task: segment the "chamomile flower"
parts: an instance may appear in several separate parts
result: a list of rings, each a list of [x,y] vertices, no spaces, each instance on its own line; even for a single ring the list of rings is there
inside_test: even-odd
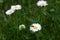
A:
[[[6,15],[10,15],[16,11],[14,10],[10,9],[6,11]]]
[[[30,28],[31,31],[36,32],[40,30],[41,30],[41,25],[37,23],[35,23],[31,25]]]
[[[26,28],[24,24],[20,25],[19,26],[19,30],[21,30]]]
[[[21,9],[21,5],[13,5],[12,4],[11,9],[17,10],[20,10]]]
[[[48,5],[47,2],[48,1],[40,0],[37,2],[37,6],[42,6],[40,7],[44,6],[47,6]]]

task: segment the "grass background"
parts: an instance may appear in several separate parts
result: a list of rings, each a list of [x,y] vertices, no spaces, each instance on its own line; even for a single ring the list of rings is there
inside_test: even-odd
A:
[[[0,40],[60,40],[60,0],[45,0],[48,2],[48,6],[44,7],[38,7],[36,4],[38,0],[3,0],[2,2],[1,0],[0,7]],[[4,13],[9,9],[10,9],[11,5],[17,5],[15,4],[20,4],[22,7],[22,9],[14,12],[12,15],[8,16]],[[42,27],[42,30],[35,33],[33,33],[29,30],[29,26],[33,23],[40,23]],[[19,27],[20,24],[25,24],[26,25],[26,29],[19,31],[18,27]]]

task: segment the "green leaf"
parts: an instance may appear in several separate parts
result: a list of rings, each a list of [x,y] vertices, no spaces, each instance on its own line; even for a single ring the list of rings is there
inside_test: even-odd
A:
[[[3,0],[0,0],[0,3],[3,3]]]

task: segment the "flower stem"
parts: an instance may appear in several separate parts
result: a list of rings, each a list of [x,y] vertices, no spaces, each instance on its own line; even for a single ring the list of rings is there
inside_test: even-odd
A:
[[[35,36],[36,34],[36,39],[39,40],[40,40],[38,35],[36,33]]]

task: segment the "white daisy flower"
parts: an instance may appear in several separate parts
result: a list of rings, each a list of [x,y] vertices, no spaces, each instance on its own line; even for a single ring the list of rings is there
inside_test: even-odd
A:
[[[41,25],[37,23],[35,23],[30,26],[30,30],[34,32],[41,30]]]
[[[10,9],[6,11],[6,15],[10,15],[16,11],[14,10]]]
[[[37,2],[37,6],[42,6],[40,7],[44,6],[47,6],[48,5],[47,2],[48,1],[40,0]]]
[[[21,5],[13,5],[12,4],[11,9],[17,10],[20,10],[21,9]]]
[[[19,30],[21,30],[26,28],[24,24],[20,25],[19,26]]]

